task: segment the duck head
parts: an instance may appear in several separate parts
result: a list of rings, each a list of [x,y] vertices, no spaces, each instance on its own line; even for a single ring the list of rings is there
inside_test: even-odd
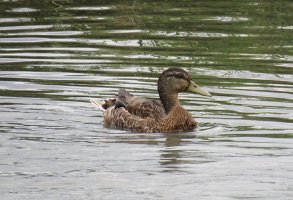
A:
[[[163,71],[158,80],[158,90],[160,97],[161,100],[164,106],[166,111],[169,112],[174,105],[180,104],[178,98],[178,93],[187,91],[190,92],[199,94],[205,96],[210,96],[212,95],[208,92],[199,87],[197,84],[192,81],[190,76],[187,71],[184,70],[180,68],[170,68],[164,71]]]

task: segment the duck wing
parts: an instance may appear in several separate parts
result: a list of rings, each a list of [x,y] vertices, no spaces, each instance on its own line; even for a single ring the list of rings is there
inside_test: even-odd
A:
[[[124,107],[130,114],[135,115],[142,118],[146,118],[148,117],[153,119],[158,120],[166,116],[165,111],[165,110],[161,101],[159,100],[147,99],[142,97],[136,96],[133,95],[124,89],[120,89],[118,93],[118,97],[115,104],[116,107]]]

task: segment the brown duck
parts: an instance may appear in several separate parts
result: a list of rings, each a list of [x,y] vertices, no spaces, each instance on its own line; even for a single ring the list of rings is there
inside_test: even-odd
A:
[[[178,97],[178,93],[187,91],[206,96],[211,96],[211,94],[203,90],[192,81],[189,74],[184,70],[180,68],[169,68],[161,74],[158,80],[158,91],[160,100],[147,99],[142,97],[135,96],[131,94],[124,89],[120,89],[116,98],[112,98],[107,100],[103,103],[93,100],[90,101],[98,108],[103,111],[104,121],[104,126],[108,128],[125,129],[137,132],[174,132],[191,131],[196,127],[197,123],[193,118],[190,113],[185,110],[180,104]]]

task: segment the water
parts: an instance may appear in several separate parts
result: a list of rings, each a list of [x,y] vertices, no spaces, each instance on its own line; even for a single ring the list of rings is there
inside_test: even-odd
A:
[[[119,1],[0,1],[0,141],[0,165],[1,199],[71,199],[227,199],[293,199],[293,88],[292,1]],[[194,81],[213,94],[212,99],[187,93],[180,96],[182,103],[197,119],[199,126],[194,132],[178,134],[134,134],[127,131],[104,129],[102,123],[102,113],[94,109],[89,102],[89,98],[104,99],[116,94],[119,88],[126,88],[135,94],[157,99],[156,81],[160,72],[169,67],[183,67],[191,73]]]

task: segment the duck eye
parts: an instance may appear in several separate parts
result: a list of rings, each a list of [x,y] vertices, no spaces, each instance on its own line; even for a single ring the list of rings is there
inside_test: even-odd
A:
[[[181,75],[175,75],[175,78],[178,79],[182,79],[185,78]]]

